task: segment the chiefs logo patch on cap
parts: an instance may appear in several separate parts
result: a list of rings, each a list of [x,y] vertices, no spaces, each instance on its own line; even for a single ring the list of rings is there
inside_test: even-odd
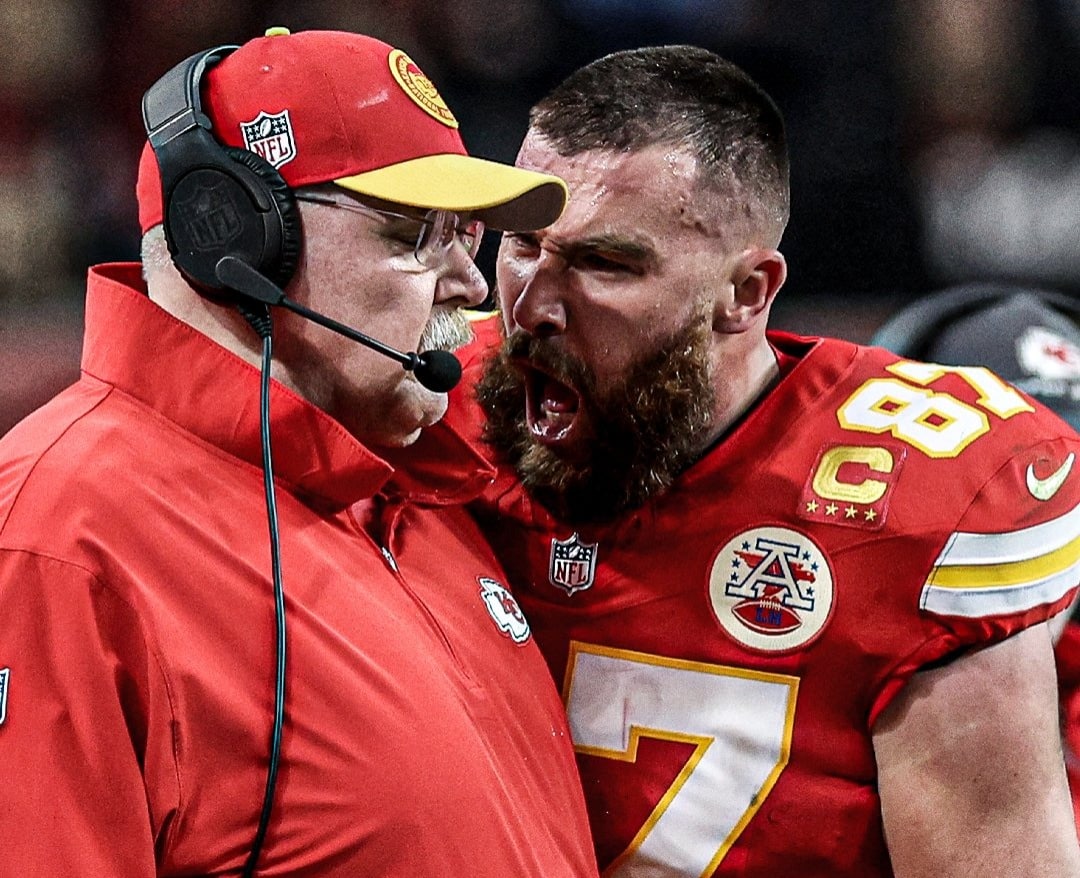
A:
[[[430,79],[424,74],[408,55],[398,49],[393,49],[388,57],[391,73],[406,94],[420,107],[431,116],[450,128],[458,129],[459,125],[456,119]]]
[[[790,529],[778,527],[761,527],[738,534],[722,547],[713,562],[709,588],[712,607],[718,621],[727,634],[744,646],[770,652],[788,651],[809,644],[822,631],[831,614],[833,605],[833,580],[829,565],[823,553],[809,537]]]

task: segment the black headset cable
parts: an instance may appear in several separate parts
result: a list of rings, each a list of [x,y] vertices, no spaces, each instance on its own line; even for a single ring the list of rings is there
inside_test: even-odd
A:
[[[272,321],[266,304],[242,301],[238,306],[239,311],[260,336],[262,343],[260,402],[260,425],[265,496],[269,529],[276,626],[275,706],[270,748],[270,755],[263,801],[258,826],[242,874],[246,878],[254,875],[270,820],[280,759],[285,707],[286,623],[280,557],[280,543],[270,438],[270,377],[272,358]]]

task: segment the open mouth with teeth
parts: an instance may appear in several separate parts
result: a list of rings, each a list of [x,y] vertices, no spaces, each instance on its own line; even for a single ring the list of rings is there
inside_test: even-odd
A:
[[[519,361],[515,364],[523,373],[526,399],[526,419],[530,433],[537,442],[553,448],[565,448],[583,438],[587,420],[579,391],[531,364]]]

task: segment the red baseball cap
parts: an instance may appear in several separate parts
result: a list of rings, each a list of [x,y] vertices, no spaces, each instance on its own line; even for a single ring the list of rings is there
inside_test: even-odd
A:
[[[264,36],[245,43],[208,71],[202,83],[202,103],[218,142],[257,153],[274,165],[290,188],[330,182],[356,192],[399,204],[469,213],[492,228],[528,231],[550,225],[562,212],[568,195],[565,183],[559,178],[468,155],[458,132],[458,123],[432,83],[405,53],[368,36],[335,31],[309,31],[292,34],[285,28],[270,28]],[[136,190],[142,231],[162,222],[162,191],[156,158],[148,142],[141,156]]]

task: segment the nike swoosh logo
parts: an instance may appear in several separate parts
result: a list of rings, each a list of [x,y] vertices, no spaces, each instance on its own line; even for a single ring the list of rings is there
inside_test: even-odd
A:
[[[1033,465],[1029,464],[1026,471],[1026,482],[1028,490],[1035,499],[1042,501],[1050,500],[1064,483],[1070,472],[1075,459],[1075,453],[1070,453],[1062,465],[1053,473],[1045,479],[1038,479],[1034,473]]]

